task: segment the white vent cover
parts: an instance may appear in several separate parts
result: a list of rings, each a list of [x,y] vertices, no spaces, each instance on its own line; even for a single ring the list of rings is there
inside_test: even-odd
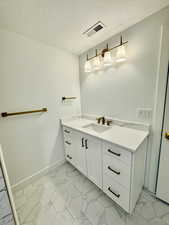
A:
[[[106,26],[100,21],[98,21],[98,22],[85,31],[83,34],[88,36],[89,37],[90,37],[98,32],[104,28]]]

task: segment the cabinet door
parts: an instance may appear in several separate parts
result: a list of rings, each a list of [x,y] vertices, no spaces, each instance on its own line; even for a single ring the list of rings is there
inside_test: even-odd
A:
[[[77,169],[85,175],[87,175],[86,157],[85,140],[84,134],[80,132],[75,131],[74,134],[74,140],[76,148],[75,153],[76,151],[76,165]]]
[[[86,136],[85,141],[86,153],[87,171],[87,175],[90,180],[96,184],[96,185],[102,189],[102,154],[101,141],[98,139],[90,136]]]

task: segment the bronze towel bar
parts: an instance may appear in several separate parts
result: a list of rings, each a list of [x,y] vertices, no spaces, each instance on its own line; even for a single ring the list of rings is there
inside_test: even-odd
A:
[[[4,117],[16,115],[27,114],[34,113],[43,112],[47,112],[47,108],[43,108],[39,110],[26,111],[20,112],[9,113],[5,112],[3,112],[2,111],[1,116]]]

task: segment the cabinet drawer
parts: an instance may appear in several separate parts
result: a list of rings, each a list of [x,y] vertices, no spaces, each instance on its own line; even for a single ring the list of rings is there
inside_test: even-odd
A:
[[[65,150],[65,152],[66,160],[74,164],[74,151],[73,153],[74,150],[71,142],[70,142],[66,140],[64,140]]]
[[[72,133],[72,129],[71,129],[67,127],[63,127],[63,131],[64,139],[70,141],[71,139]]]
[[[130,211],[129,206],[129,200],[130,194],[129,190],[125,188],[112,179],[110,179],[110,177],[105,175],[103,179],[103,191],[113,200],[128,212]]]
[[[64,137],[64,141],[65,153],[66,158],[70,163],[72,160],[73,152],[71,139],[66,137]]]
[[[72,143],[69,141],[71,140],[65,140],[64,138],[64,141],[65,153],[69,155],[72,155],[73,154],[72,150],[73,152]]]
[[[110,179],[112,178],[122,185],[129,189],[130,187],[130,173],[131,167],[123,162],[106,154],[104,155],[103,156],[103,176],[107,175],[111,178]]]
[[[115,145],[104,142],[103,145],[103,153],[115,158],[121,160],[127,164],[130,165],[131,163],[131,152],[128,151],[122,148]]]

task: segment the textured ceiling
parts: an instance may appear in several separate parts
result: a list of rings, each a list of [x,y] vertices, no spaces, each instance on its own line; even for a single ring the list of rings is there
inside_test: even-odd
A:
[[[76,54],[79,54],[105,40],[111,36],[132,25],[164,7],[169,5],[169,0],[0,0],[0,27],[12,31],[16,32],[29,37],[33,39],[42,41],[47,44],[52,45],[67,50]],[[103,22],[106,26],[106,28],[95,35],[89,38],[82,34],[84,31],[99,20]]]

